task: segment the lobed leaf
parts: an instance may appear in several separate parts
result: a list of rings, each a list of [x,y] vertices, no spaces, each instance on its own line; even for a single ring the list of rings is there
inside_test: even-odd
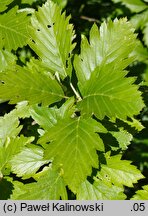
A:
[[[60,198],[60,197],[65,200],[67,200],[67,194],[64,182],[60,174],[53,170],[49,170],[42,176],[41,176],[37,182],[23,185],[23,187],[19,188],[19,195],[18,192],[18,186],[14,191],[14,192],[11,197],[11,199],[24,200],[59,200]],[[31,190],[31,194],[30,192]]]
[[[32,49],[33,49],[43,62],[50,71],[50,72],[55,73],[57,72],[63,78],[65,78],[68,74],[70,77],[72,68],[71,67],[71,53],[75,46],[72,42],[74,38],[74,34],[73,27],[69,22],[70,16],[66,18],[64,13],[61,14],[61,10],[56,4],[51,1],[48,0],[42,7],[37,10],[39,11],[35,13],[32,18],[31,21],[33,27],[30,31],[31,39],[29,44]]]
[[[41,107],[36,105],[31,107],[30,111],[31,117],[46,131],[52,127],[57,124],[58,120],[60,120],[64,118],[65,116],[69,117],[73,114],[74,110],[74,98],[72,97],[73,98],[69,98],[59,109],[55,107],[50,107],[52,108],[46,107]]]
[[[3,82],[0,85],[0,99],[3,99],[7,101],[10,100],[11,105],[21,101],[25,101],[25,100],[29,102],[29,104],[37,104],[41,103],[45,105],[48,105],[58,101],[65,97],[62,90],[60,86],[55,79],[53,79],[46,74],[42,73],[39,72],[39,68],[38,70],[34,68],[32,71],[28,71],[28,67],[24,68],[19,66],[16,66],[11,69],[7,70],[7,71],[0,74],[0,78]]]
[[[124,185],[129,187],[133,187],[133,183],[137,183],[140,179],[144,178],[144,177],[141,173],[135,166],[130,164],[131,162],[132,161],[122,160],[121,159],[121,155],[117,155],[110,157],[111,156],[106,156],[106,164],[102,164],[101,167],[101,171],[98,172],[97,177],[100,179],[105,177],[115,185],[119,186],[119,187]]]
[[[113,22],[111,21],[107,24],[103,23],[100,28],[100,34],[96,25],[93,26],[90,33],[90,45],[85,37],[82,41],[81,50],[81,54],[75,57],[74,65],[78,78],[79,83],[78,83],[80,91],[82,95],[82,100],[78,104],[78,108],[84,113],[91,115],[93,114],[97,116],[97,118],[102,119],[106,116],[113,118],[117,118],[126,119],[127,116],[132,117],[140,112],[140,111],[144,106],[141,96],[141,94],[138,90],[138,86],[132,84],[136,80],[133,78],[127,78],[125,77],[127,73],[122,70],[126,67],[133,61],[133,58],[128,56],[134,49],[137,43],[136,38],[130,25],[125,19],[120,19]]]
[[[75,193],[79,184],[85,180],[87,176],[91,174],[92,167],[98,167],[98,158],[96,150],[104,151],[104,146],[102,141],[99,137],[99,135],[95,133],[97,130],[98,125],[96,121],[92,119],[84,119],[80,117],[78,118],[65,118],[60,121],[53,127],[48,130],[48,132],[39,139],[39,143],[45,143],[50,142],[47,147],[45,151],[45,158],[51,160],[49,159],[53,159],[53,166],[57,168],[60,167],[62,168],[64,173],[63,177],[65,181],[68,185],[71,190]]]

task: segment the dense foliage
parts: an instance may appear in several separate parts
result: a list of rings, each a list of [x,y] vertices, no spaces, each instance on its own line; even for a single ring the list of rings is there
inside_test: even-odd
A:
[[[148,199],[148,185],[147,181],[148,159],[148,96],[148,8],[147,1],[134,0],[130,1],[120,0],[105,1],[101,0],[72,1],[62,0],[45,1],[37,0],[1,0],[0,6],[0,115],[0,199],[48,199],[57,199],[100,200]]]

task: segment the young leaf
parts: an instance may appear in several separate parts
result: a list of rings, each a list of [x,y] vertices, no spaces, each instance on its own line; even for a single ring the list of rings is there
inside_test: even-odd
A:
[[[17,154],[12,158],[10,162],[12,171],[20,177],[23,176],[23,178],[28,178],[33,176],[40,167],[46,163],[49,163],[49,160],[44,160],[43,158],[43,154],[44,152],[42,148],[38,146],[34,145],[30,145],[27,147],[23,148],[21,152]]]
[[[81,184],[78,190],[77,196],[77,200],[123,200],[127,197],[126,196],[123,192],[124,192],[124,189],[121,187],[116,186],[106,182],[99,180],[95,180],[93,184],[89,183],[87,180]]]
[[[111,21],[107,24],[103,23],[100,28],[100,34],[95,24],[91,29],[90,36],[90,45],[85,37],[82,41],[81,54],[75,57],[75,61],[74,64],[78,78],[79,82],[79,86],[83,99],[78,104],[78,108],[84,113],[91,114],[89,115],[95,114],[99,119],[103,119],[105,115],[111,118],[119,118],[126,119],[127,116],[131,117],[134,115],[138,114],[144,105],[139,91],[137,86],[131,84],[136,80],[132,78],[126,78],[126,73],[122,70],[129,65],[133,60],[129,55],[134,49],[137,42],[133,33],[133,30],[128,22],[127,23],[125,18],[120,20]]]
[[[32,39],[29,44],[30,46],[42,60],[48,68],[52,73],[58,72],[61,77],[64,78],[68,75],[70,76],[71,74],[71,53],[75,46],[72,42],[74,38],[74,34],[73,27],[69,22],[70,17],[65,18],[65,13],[61,13],[61,9],[55,4],[51,1],[48,0],[33,16],[31,19],[31,22],[33,27],[30,32]]]
[[[53,170],[49,170],[42,176],[41,176],[37,182],[28,184],[25,184],[20,190],[23,190],[20,195],[20,191],[19,191],[19,195],[16,194],[18,190],[14,190],[14,192],[11,197],[12,200],[15,196],[15,199],[20,200],[59,200],[60,198],[60,197],[65,200],[67,200],[67,194],[64,182],[60,174]],[[24,192],[25,190],[25,194]]]
[[[133,183],[137,183],[137,181],[145,177],[141,174],[141,173],[135,166],[130,164],[131,162],[132,161],[122,160],[121,159],[121,155],[117,155],[110,157],[111,156],[106,156],[106,164],[102,164],[101,167],[101,171],[98,171],[97,177],[100,179],[102,178],[104,179],[105,177],[111,181],[114,185],[121,187],[124,185],[129,187],[133,187]]]
[[[63,92],[60,86],[56,80],[43,73],[39,72],[39,68],[37,71],[35,68],[30,71],[27,67],[25,68],[18,66],[16,66],[11,69],[7,70],[7,71],[0,74],[0,79],[4,82],[0,84],[0,99],[10,100],[10,104],[14,104],[18,102],[26,100],[29,101],[29,104],[37,104],[41,103],[45,105],[48,105],[58,101],[62,99],[64,96]]]
[[[16,50],[19,47],[21,47],[27,44],[27,40],[29,39],[28,30],[27,30],[29,23],[29,18],[25,12],[17,13],[18,8],[16,7],[14,7],[14,8],[7,12],[7,13],[0,15],[0,30],[1,32],[0,37],[1,45],[0,43],[0,48],[4,48],[3,47],[9,51],[13,50],[12,49]]]
[[[75,193],[79,184],[85,180],[87,175],[91,174],[92,167],[98,167],[98,158],[96,150],[104,151],[104,147],[103,143],[98,134],[96,134],[97,122],[91,119],[84,119],[80,117],[78,118],[66,118],[60,121],[53,127],[48,130],[48,132],[39,139],[39,143],[51,142],[45,151],[45,159],[53,159],[53,166],[57,168],[61,166],[64,173],[63,177],[65,181],[68,185],[71,190]]]
[[[148,185],[144,185],[146,186],[143,186],[143,190],[138,190],[135,195],[130,199],[133,200],[148,200]]]

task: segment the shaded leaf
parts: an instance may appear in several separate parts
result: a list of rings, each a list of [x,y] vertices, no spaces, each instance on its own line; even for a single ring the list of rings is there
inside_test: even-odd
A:
[[[2,178],[4,179],[0,180],[0,200],[8,200],[10,198],[10,194],[11,194],[13,189],[13,185],[9,180],[8,182],[7,178]]]

